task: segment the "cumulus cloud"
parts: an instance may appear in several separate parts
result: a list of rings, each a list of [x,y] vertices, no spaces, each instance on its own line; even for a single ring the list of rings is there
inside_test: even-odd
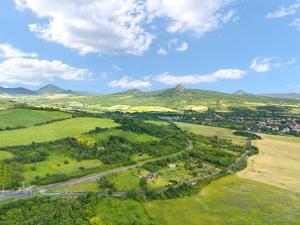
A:
[[[184,42],[183,43],[175,49],[177,50],[175,51],[182,52],[187,51],[189,46],[188,47],[188,43]]]
[[[151,17],[154,18],[158,17],[163,18],[167,18],[169,22],[167,26],[167,30],[172,33],[177,32],[184,32],[188,31],[193,32],[196,36],[200,37],[207,32],[211,31],[219,27],[222,23],[226,23],[231,20],[234,14],[233,10],[226,11],[225,7],[233,1],[229,0],[209,0],[205,1],[193,0],[179,0],[175,1],[165,0],[147,0],[147,8]]]
[[[40,37],[49,41],[60,43],[66,47],[78,50],[81,54],[94,53],[113,53],[124,52],[134,54],[141,54],[148,49],[152,39],[152,35],[144,30],[143,25],[146,14],[144,4],[139,0],[113,0],[109,1],[103,0],[91,0],[87,1],[79,0],[50,0],[15,0],[16,5],[19,10],[31,9],[37,16],[48,20],[48,22],[39,24],[39,23],[29,25],[30,30],[35,33]]]
[[[168,85],[185,84],[194,84],[205,83],[214,82],[220,79],[229,79],[233,80],[240,79],[247,73],[245,71],[236,69],[222,69],[210,74],[200,75],[202,74],[196,74],[180,76],[174,75],[169,73],[165,73],[158,75],[154,77],[154,80]]]
[[[286,17],[286,16],[296,14],[297,10],[300,6],[300,0],[296,0],[295,3],[287,7],[282,6],[278,8],[278,9],[273,12],[268,13],[266,16],[266,18],[270,19]]]
[[[126,75],[119,80],[115,80],[110,82],[109,84],[111,87],[118,88],[128,89],[133,88],[146,88],[152,86],[151,82],[144,80],[129,80],[129,79]]]
[[[35,53],[27,53],[23,52],[20,50],[15,48],[8,44],[0,44],[0,58],[15,58],[26,57],[33,58],[37,56],[37,54]]]
[[[2,61],[0,58],[0,82],[7,83],[16,83],[34,85],[38,85],[46,81],[50,81],[56,78],[67,80],[82,80],[91,75],[89,71],[85,69],[81,69],[70,66],[60,61],[56,60],[51,61],[38,59],[36,53],[26,53],[21,51],[21,50],[7,44],[0,44],[0,54]]]
[[[234,15],[234,11],[226,8],[235,0],[208,0],[204,1],[194,0],[178,0],[174,1],[166,0],[90,0],[86,1],[80,0],[14,0],[18,10],[30,10],[40,18],[42,22],[29,25],[30,30],[40,37],[48,41],[61,44],[68,48],[78,50],[81,54],[94,53],[127,53],[140,55],[148,50],[155,35],[150,33],[155,31],[150,27],[157,27],[156,18],[165,20],[167,24],[167,31],[174,33],[177,32],[192,32],[199,38],[207,32],[217,29],[221,25],[230,21]]]

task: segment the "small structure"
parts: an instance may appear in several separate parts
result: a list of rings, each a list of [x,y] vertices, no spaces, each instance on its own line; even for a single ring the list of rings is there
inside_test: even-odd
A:
[[[155,178],[155,174],[153,173],[149,173],[147,176],[147,180],[151,180]]]
[[[171,168],[176,168],[176,164],[169,164],[168,167]]]

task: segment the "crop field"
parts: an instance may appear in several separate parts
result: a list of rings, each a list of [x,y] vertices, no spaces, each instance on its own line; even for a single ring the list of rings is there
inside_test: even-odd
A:
[[[0,129],[10,128],[23,127],[27,127],[40,124],[49,122],[57,120],[67,119],[72,117],[70,114],[62,112],[53,112],[37,110],[21,109],[12,109],[10,110],[0,111]]]
[[[224,128],[215,127],[199,125],[185,123],[177,122],[178,123],[174,123],[182,129],[197,134],[204,136],[217,136],[221,138],[232,140],[234,143],[238,143],[240,144],[245,142],[246,139],[247,138],[234,135],[231,130]]]
[[[113,121],[108,119],[88,118],[74,118],[68,120],[56,122],[44,125],[15,130],[3,131],[0,132],[0,147],[22,145],[27,145],[33,142],[39,143],[42,142],[46,142],[60,139],[68,137],[72,137],[76,136],[93,129],[97,127],[105,128],[116,127],[118,124]]]
[[[240,177],[249,179],[273,185],[295,191],[300,192],[300,138],[292,137],[287,137],[266,135],[262,135],[263,139],[255,142],[256,146],[259,148],[260,152],[258,155],[250,157],[248,160],[248,165],[246,169],[238,173]]]
[[[148,202],[144,204],[147,214],[154,219],[153,224],[176,225],[188,224],[191,225],[218,225],[222,224],[239,225],[251,225],[255,224],[270,225],[276,225],[289,224],[293,225],[300,224],[300,195],[296,193],[268,185],[249,180],[241,179],[235,176],[230,176],[212,183],[201,191],[201,193],[196,196],[182,198],[173,200],[169,200]]]

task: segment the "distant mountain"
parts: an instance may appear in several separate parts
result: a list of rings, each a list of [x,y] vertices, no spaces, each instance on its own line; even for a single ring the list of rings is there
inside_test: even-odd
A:
[[[34,95],[35,93],[36,92],[25,88],[20,87],[14,88],[9,88],[1,87],[0,85],[0,94],[15,95]]]
[[[129,90],[117,93],[118,94],[136,94],[144,92],[138,89],[131,89]]]
[[[96,95],[96,94],[88,92],[80,92],[69,90],[67,90],[51,84],[47,84],[49,85],[44,86],[37,90],[31,90],[24,88],[20,87],[16,88],[9,88],[1,87],[0,85],[0,94],[15,95],[46,95],[61,94],[78,95],[85,96],[85,95],[89,96]]]
[[[268,94],[261,94],[261,96],[263,96],[275,98],[280,98],[291,99],[300,100],[300,93],[270,93]]]
[[[250,95],[250,93],[248,93],[243,90],[238,90],[236,91],[232,94],[239,95]]]
[[[72,94],[72,91],[63,89],[57,86],[50,84],[47,85],[37,90],[36,93],[37,94],[41,95],[46,94],[58,94],[67,93]]]

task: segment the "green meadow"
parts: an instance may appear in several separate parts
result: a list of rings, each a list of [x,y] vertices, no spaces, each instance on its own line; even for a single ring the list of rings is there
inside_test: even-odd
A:
[[[182,129],[197,134],[204,136],[217,136],[221,138],[232,140],[235,143],[240,143],[240,144],[245,142],[246,138],[244,137],[234,135],[230,129],[216,127],[200,125],[186,123],[178,122],[177,121],[176,125]]]
[[[257,182],[239,178],[235,176],[229,176],[213,183],[202,190],[202,192],[195,196],[171,200],[158,201],[148,202],[144,204],[147,212],[153,220],[153,224],[176,225],[188,224],[193,225],[252,225],[256,224],[263,225],[281,225],[285,224],[294,225],[300,224],[300,194]]]
[[[238,178],[237,176],[230,176],[214,182],[203,189],[198,195],[194,196],[168,200],[162,200],[143,202],[139,202],[132,200],[124,200],[113,198],[105,198],[99,199],[96,208],[98,217],[103,224],[117,224],[128,225],[132,224],[147,225],[180,225],[184,224],[191,225],[286,225],[296,225],[300,224],[300,194],[253,181]]]
[[[24,127],[28,127],[57,120],[67,119],[72,117],[70,114],[62,112],[54,111],[31,110],[27,109],[10,109],[12,110],[8,110],[0,111],[0,129],[11,128]]]
[[[25,145],[32,144],[30,143],[34,142],[38,143],[51,141],[61,139],[68,137],[73,137],[81,134],[93,129],[97,127],[105,128],[116,127],[118,124],[113,121],[108,119],[88,118],[75,118],[67,120],[61,121],[39,126],[31,127],[22,129],[3,131],[0,132],[0,147],[10,146]]]
[[[10,159],[14,157],[14,154],[10,152],[4,151],[0,151],[0,161],[7,159]]]

